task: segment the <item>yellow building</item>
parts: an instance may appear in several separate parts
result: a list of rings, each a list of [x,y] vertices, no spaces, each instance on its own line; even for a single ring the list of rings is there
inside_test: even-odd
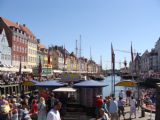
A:
[[[71,67],[71,61],[70,56],[67,56],[66,59],[66,71],[71,71],[72,70]]]
[[[46,67],[52,68],[52,57],[51,56],[52,56],[50,52],[50,65],[48,63],[48,50],[44,45],[40,44],[38,44],[38,55],[37,59],[38,57],[37,62],[37,66],[39,63],[39,56],[41,59],[41,63],[43,68],[48,68]]]
[[[38,44],[37,40],[33,37],[29,39],[28,42],[28,68],[32,68],[37,66],[37,61],[36,63],[37,59],[37,44]]]
[[[69,53],[65,48],[62,47],[64,46],[52,46],[51,49],[52,65],[52,68],[55,70],[63,70],[67,69],[67,65],[68,61],[67,58],[68,60],[67,55],[68,57]]]
[[[78,60],[76,56],[75,56],[73,52],[70,54],[70,61],[71,71],[78,71]]]

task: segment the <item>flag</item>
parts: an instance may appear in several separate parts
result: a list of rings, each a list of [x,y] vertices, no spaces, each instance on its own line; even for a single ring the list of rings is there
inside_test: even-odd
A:
[[[42,71],[42,66],[41,61],[41,57],[39,55],[39,62],[38,71],[39,79],[41,79]]]
[[[112,69],[114,72],[115,68],[115,55],[112,44],[111,42],[111,57],[112,61],[111,59],[112,65]]]
[[[131,43],[131,59],[132,63],[134,59],[133,55],[132,42]]]
[[[51,63],[50,58],[50,48],[48,48],[48,65],[52,64]]]
[[[20,61],[19,70],[19,75],[21,75],[22,71],[21,59],[21,55],[20,57]]]

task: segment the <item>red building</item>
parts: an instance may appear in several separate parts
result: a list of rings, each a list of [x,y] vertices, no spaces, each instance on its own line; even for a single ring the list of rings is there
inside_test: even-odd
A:
[[[35,36],[33,34],[26,26],[25,24],[22,25],[17,22],[18,23],[15,23],[11,21],[4,18],[0,17],[0,28],[4,28],[6,33],[7,38],[9,43],[10,48],[11,46],[12,60],[12,65],[18,67],[19,67],[20,59],[21,58],[22,63],[22,67],[24,68],[28,67],[28,41],[31,41],[36,42]]]

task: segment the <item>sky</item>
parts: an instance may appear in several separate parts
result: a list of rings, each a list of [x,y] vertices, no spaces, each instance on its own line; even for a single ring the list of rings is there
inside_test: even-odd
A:
[[[123,67],[123,64],[118,64],[126,59],[128,63],[131,59],[131,54],[123,52],[117,51],[120,50],[130,51],[131,43],[132,40],[133,51],[143,54],[146,49],[150,50],[154,48],[155,42],[159,39],[160,35],[160,0],[0,0],[0,16],[8,19],[14,22],[18,22],[21,24],[25,24],[33,33],[46,47],[52,45],[65,45],[65,48],[70,52],[75,52],[76,40],[80,41],[80,34],[81,36],[81,55],[87,58],[90,58],[90,47],[91,49],[92,59],[99,63],[100,63],[100,56],[102,56],[103,68],[111,69],[111,42],[115,51],[116,67],[117,68]]]

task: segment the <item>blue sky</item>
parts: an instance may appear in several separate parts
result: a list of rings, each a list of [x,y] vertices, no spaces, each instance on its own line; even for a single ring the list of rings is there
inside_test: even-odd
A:
[[[110,67],[111,52],[110,47],[111,41],[115,50],[116,49],[130,51],[131,40],[136,53],[137,52],[143,53],[146,49],[150,49],[154,47],[155,43],[160,36],[160,0],[0,0],[0,16],[8,19],[14,22],[20,22],[21,24],[25,24],[29,27],[36,37],[41,39],[41,43],[47,46],[51,44],[56,45],[65,45],[70,52],[75,50],[75,41],[78,40],[80,35],[82,36],[82,56],[89,58],[90,56],[90,46],[92,49],[92,56],[95,61],[99,63],[101,54],[103,59],[103,67],[106,68],[106,65],[109,69]],[[125,57],[128,62],[129,62],[131,58],[130,54],[121,52],[115,51],[116,57],[116,62],[124,61]],[[117,63],[115,67],[119,68],[119,63]]]

